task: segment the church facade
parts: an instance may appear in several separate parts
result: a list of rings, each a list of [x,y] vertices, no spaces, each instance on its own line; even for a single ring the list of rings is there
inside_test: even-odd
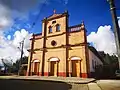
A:
[[[92,65],[90,60],[91,56],[90,55],[90,51],[88,47],[87,40],[86,31],[85,26],[83,22],[80,24],[73,26],[69,26],[69,15],[67,11],[63,12],[65,13],[57,14],[54,11],[54,14],[42,20],[42,33],[37,34],[33,34],[31,39],[31,47],[29,51],[29,58],[28,62],[27,75],[49,76],[54,76],[73,77],[81,77],[86,78],[90,76]],[[102,63],[99,58],[98,63],[98,64],[102,65]]]

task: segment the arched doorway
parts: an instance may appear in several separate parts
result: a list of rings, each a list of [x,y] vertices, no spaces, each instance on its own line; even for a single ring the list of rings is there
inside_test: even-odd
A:
[[[50,67],[49,65],[50,71],[49,75],[52,76],[58,76],[58,66],[59,58],[50,58],[49,61]]]
[[[80,77],[81,75],[81,58],[77,57],[72,57],[70,58],[71,66],[71,76],[74,77]]]
[[[33,67],[34,71],[34,75],[39,75],[39,69],[40,61],[36,59],[33,61],[34,69]]]

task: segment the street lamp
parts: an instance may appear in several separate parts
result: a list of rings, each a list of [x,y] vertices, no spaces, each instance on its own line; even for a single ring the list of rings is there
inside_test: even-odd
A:
[[[109,2],[110,6],[111,13],[112,17],[112,20],[114,28],[114,32],[116,45],[118,57],[119,68],[120,70],[120,31],[118,23],[118,21],[116,13],[116,8],[114,2],[114,0],[106,0]]]

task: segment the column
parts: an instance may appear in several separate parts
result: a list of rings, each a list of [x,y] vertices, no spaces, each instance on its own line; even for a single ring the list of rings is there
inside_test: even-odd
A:
[[[58,69],[57,71],[58,67],[58,62],[56,60],[55,69],[55,73],[54,71],[55,75],[56,77],[57,75]]]
[[[48,60],[48,77],[50,73],[50,62]]]
[[[31,69],[30,67],[31,71],[30,69],[30,74],[32,77],[33,67],[33,62],[31,62]]]
[[[72,69],[71,60],[69,60],[69,77],[71,77]]]
[[[78,63],[79,61],[79,77],[81,77],[81,61],[79,59]]]

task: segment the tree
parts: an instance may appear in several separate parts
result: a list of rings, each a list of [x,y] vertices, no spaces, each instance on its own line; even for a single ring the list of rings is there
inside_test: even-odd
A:
[[[22,62],[22,64],[28,64],[28,57],[24,56],[26,57],[23,57]]]
[[[12,69],[12,60],[8,61],[7,59],[1,59],[5,69],[4,68],[4,73],[7,73],[5,72],[10,73]]]
[[[110,77],[115,75],[115,71],[119,68],[118,59],[119,58],[115,55],[111,55],[103,53],[105,52],[100,52],[100,56],[103,58],[104,62],[104,70],[103,68],[104,71],[103,72],[106,77]]]
[[[17,63],[13,63],[13,68],[14,68],[13,72],[16,73],[18,73],[18,70],[22,71],[20,70],[24,68],[22,67],[21,67],[23,64],[27,64],[28,62],[28,56],[27,58],[26,56],[22,58],[22,62],[21,59],[19,59],[15,62]],[[20,61],[21,62],[21,66],[20,63]],[[20,64],[20,67],[19,66]]]

